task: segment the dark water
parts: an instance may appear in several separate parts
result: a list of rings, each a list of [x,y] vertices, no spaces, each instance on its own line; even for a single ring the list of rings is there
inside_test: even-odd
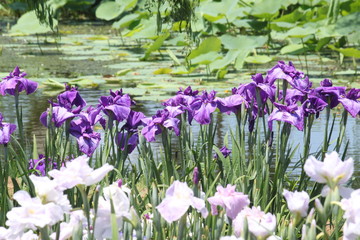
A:
[[[342,86],[360,86],[358,76],[354,70],[352,60],[346,58],[342,66],[338,62],[338,57],[333,53],[325,52],[317,56],[307,55],[309,69],[305,69],[305,60],[303,56],[279,56],[273,55],[274,61],[268,64],[262,65],[247,64],[243,70],[239,71],[230,70],[225,79],[219,80],[207,75],[205,70],[201,69],[194,73],[185,76],[171,75],[154,75],[154,71],[160,68],[175,68],[171,59],[164,53],[155,53],[153,61],[139,61],[144,54],[140,47],[141,43],[130,40],[123,44],[118,36],[112,32],[108,26],[96,26],[83,23],[79,25],[60,26],[60,30],[69,31],[55,44],[53,38],[41,36],[39,45],[35,36],[8,36],[5,31],[0,37],[0,44],[3,50],[0,59],[0,77],[4,77],[17,65],[28,73],[28,78],[40,82],[40,89],[32,95],[20,95],[26,137],[30,140],[35,133],[38,140],[38,147],[42,147],[46,129],[39,123],[39,115],[49,107],[48,100],[56,97],[56,93],[44,87],[41,83],[50,78],[60,82],[65,82],[76,79],[83,78],[90,80],[96,85],[96,89],[90,89],[80,88],[81,95],[87,101],[88,105],[97,105],[99,96],[108,95],[108,89],[114,89],[124,88],[125,93],[129,93],[137,102],[136,110],[150,116],[162,108],[160,101],[166,99],[174,94],[180,86],[185,87],[189,85],[196,89],[203,90],[216,90],[221,95],[226,95],[231,89],[241,83],[250,81],[250,75],[258,72],[265,73],[268,68],[276,64],[277,60],[293,61],[297,68],[309,73],[310,80],[317,84],[326,77],[332,79],[335,85]],[[344,142],[350,141],[347,156],[354,159],[357,171],[354,175],[359,181],[360,169],[360,153],[357,149],[360,145],[360,119],[355,119],[349,116]],[[325,127],[325,114],[323,113],[314,123],[311,141],[311,152],[316,152],[322,144]],[[216,143],[219,148],[223,145],[223,137],[230,129],[236,121],[234,117],[223,114],[215,116],[218,126]],[[0,110],[3,114],[6,122],[16,122],[14,100],[12,96],[0,96]],[[293,128],[290,142],[295,146],[302,143],[303,133]],[[340,111],[336,119],[332,143],[336,142],[336,137],[339,131]],[[182,61],[184,49],[180,47],[169,47]],[[114,76],[117,71],[131,69],[129,73],[124,76]],[[102,36],[98,39],[91,39],[102,33],[107,39]],[[294,169],[293,174],[297,175],[299,169]],[[199,128],[195,125],[193,130],[197,132]],[[332,144],[329,149],[334,149]],[[296,157],[300,156],[300,150]],[[293,159],[295,163],[299,159]]]

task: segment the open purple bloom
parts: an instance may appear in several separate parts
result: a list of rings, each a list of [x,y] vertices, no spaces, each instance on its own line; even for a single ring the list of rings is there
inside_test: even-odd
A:
[[[319,96],[323,100],[331,105],[330,106],[331,109],[335,107],[339,104],[339,100],[340,96],[344,96],[346,87],[337,87],[333,86],[331,80],[327,79],[324,79],[324,80],[320,82],[320,87],[315,88],[314,91],[318,97]]]
[[[129,95],[127,94],[122,94],[122,89],[114,92],[110,89],[110,96],[101,96],[99,100],[100,103],[98,107],[102,108],[103,112],[107,115],[109,116],[110,120],[111,121],[115,120],[119,122],[126,120],[130,113],[130,106],[136,104],[131,99]]]
[[[127,120],[126,118],[126,123],[123,125],[122,129],[124,129],[130,131],[137,131],[137,128],[142,125],[144,124],[141,120],[146,117],[145,116],[142,112],[138,112],[131,110],[129,114]]]
[[[250,202],[247,195],[242,194],[244,193],[234,191],[236,187],[237,186],[228,184],[226,188],[224,188],[221,186],[217,186],[217,191],[213,197],[208,197],[208,201],[211,205],[212,216],[213,215],[217,215],[218,213],[217,206],[221,206],[221,207],[225,208],[227,216],[231,219],[235,219],[239,212],[244,209],[244,208],[250,204]]]
[[[29,162],[29,170],[34,170],[35,172],[34,174],[38,176],[46,176],[46,164],[50,170],[58,168],[57,167],[57,163],[52,161],[50,158],[46,159],[45,160],[45,156],[43,154],[39,154],[39,158],[37,159],[30,159]]]
[[[247,109],[249,106],[248,102],[245,99],[242,95],[238,94],[234,94],[230,96],[223,98],[216,98],[217,106],[219,108],[220,112],[230,114],[230,112],[236,113],[240,111],[241,109],[242,104],[244,104]]]
[[[0,94],[3,95],[9,94],[10,95],[14,95],[17,93],[24,91],[28,94],[34,93],[38,86],[38,83],[32,81],[25,78],[26,74],[25,72],[20,72],[20,70],[18,66],[16,66],[14,70],[6,77],[0,82]]]
[[[216,91],[211,91],[209,94],[207,91],[203,91],[203,93],[200,97],[193,100],[190,105],[191,109],[191,114],[196,121],[202,125],[210,124],[211,120],[211,113],[215,111],[217,107],[217,103],[215,100]]]
[[[297,87],[303,88],[302,85],[307,85],[308,79],[304,80],[304,84],[297,82],[302,80],[299,80],[304,78],[304,73],[299,71],[298,72],[291,61],[288,65],[283,61],[279,61],[277,65],[276,65],[271,69],[267,72],[267,77],[266,75],[267,82],[268,82],[272,85],[276,79],[281,79],[285,80],[290,83],[289,84],[295,88],[299,88]],[[305,90],[303,89],[298,89],[301,90]]]
[[[285,99],[285,103],[288,105],[296,104],[298,102],[303,102],[305,95],[304,93],[296,89],[287,89]],[[279,91],[279,100],[280,102],[283,98],[283,91]]]
[[[360,101],[357,100],[360,98],[360,89],[355,89],[353,88],[347,93],[345,97],[340,97],[338,100],[351,115],[351,116],[355,118],[359,113],[360,111]]]
[[[71,112],[67,109],[63,107],[62,107],[57,106],[52,108],[52,115],[51,119],[54,123],[55,127],[60,127],[66,120],[74,118],[76,115]],[[46,111],[41,114],[40,119],[41,123],[45,126],[48,127],[47,125],[47,121],[48,111]]]
[[[257,73],[259,74],[252,75],[253,84],[254,82],[258,88],[262,90],[260,94],[263,96],[265,92],[266,97],[272,101],[273,103],[275,100],[275,89],[276,89],[272,82],[267,78],[264,79],[262,75],[263,74]]]
[[[0,114],[0,144],[3,145],[7,144],[10,140],[11,138],[11,134],[16,130],[16,126],[15,124],[7,123],[3,122],[3,117],[1,113]]]
[[[272,122],[275,120],[279,121],[286,122],[294,126],[299,130],[302,131],[304,127],[304,113],[303,108],[295,104],[293,105],[288,106],[280,104],[275,102],[274,104],[276,108],[270,115],[268,119],[268,124],[271,131],[272,129]]]
[[[229,150],[226,146],[223,146],[220,150],[221,153],[223,154],[224,158],[228,157],[231,153],[233,151]],[[216,158],[218,158],[218,155],[216,154],[214,154],[214,158],[218,159]]]
[[[89,156],[91,156],[96,149],[100,142],[101,138],[101,134],[93,131],[93,127],[86,119],[86,117],[81,117],[81,114],[79,114],[80,118],[72,121],[70,122],[70,126],[69,133],[75,137],[76,137],[77,141],[80,151],[88,155]]]
[[[310,114],[316,114],[316,117],[318,117],[320,112],[328,105],[325,101],[315,95],[311,94],[309,94],[308,97],[308,99],[302,104],[304,111],[305,116],[307,116]]]
[[[159,135],[162,131],[162,127],[164,127],[174,131],[177,136],[181,135],[180,134],[180,131],[179,126],[180,120],[176,117],[180,114],[184,112],[179,108],[181,107],[166,107],[165,109],[157,111],[156,115],[153,116],[149,118],[144,118],[140,120],[145,124],[145,126],[142,130],[142,134],[149,142],[154,141],[155,141],[155,135]]]
[[[167,100],[162,104],[165,106],[181,106],[187,108],[194,99],[198,96],[198,92],[197,90],[193,91],[190,85],[187,88],[183,90],[180,87],[180,89],[175,96]]]
[[[58,95],[58,103],[53,103],[53,106],[59,106],[63,107],[76,114],[80,112],[86,105],[86,101],[82,98],[77,90],[77,88],[66,85],[66,91]],[[76,107],[73,109],[74,105]]]
[[[123,152],[125,149],[125,145],[128,153],[131,153],[136,147],[139,142],[139,137],[137,133],[131,134],[130,135],[126,132],[119,132],[116,136],[115,142],[120,148]]]

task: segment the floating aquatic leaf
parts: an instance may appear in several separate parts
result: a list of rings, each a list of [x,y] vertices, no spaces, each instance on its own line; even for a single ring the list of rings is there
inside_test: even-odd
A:
[[[262,64],[267,63],[272,61],[272,58],[269,57],[264,55],[258,55],[254,56],[249,56],[245,58],[245,62],[250,63],[258,64]]]
[[[133,70],[131,69],[125,69],[117,71],[114,75],[117,76],[124,76],[131,71]]]
[[[69,85],[73,85],[76,86],[83,88],[98,88],[99,84],[95,83],[93,80],[85,78],[81,78],[79,79],[75,79],[68,82]]]
[[[156,70],[152,73],[156,75],[165,74],[170,74],[172,71],[172,69],[168,68],[161,68]]]
[[[55,89],[65,89],[65,87],[64,83],[62,83],[53,79],[47,79],[47,80],[42,82],[42,83],[46,88]]]
[[[89,37],[88,37],[85,39],[93,41],[100,40],[109,40],[109,37],[104,35],[97,35]]]
[[[265,44],[267,40],[267,36],[251,36],[239,35],[235,37],[236,36],[226,35],[228,34],[221,36],[220,40],[226,49],[246,49],[253,50],[254,48],[261,47]]]

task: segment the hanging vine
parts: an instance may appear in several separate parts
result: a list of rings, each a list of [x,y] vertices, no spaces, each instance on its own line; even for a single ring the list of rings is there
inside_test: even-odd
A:
[[[179,22],[179,31],[186,31],[190,35],[192,34],[192,30],[191,25],[195,17],[195,13],[194,11],[195,7],[199,5],[199,0],[155,0],[157,1],[151,0],[146,0],[147,9],[151,12],[151,7],[155,6],[157,10],[157,31],[161,33],[162,25],[168,23],[173,24],[171,23]],[[165,10],[166,12],[165,17],[162,17],[161,12],[161,7],[165,5],[165,3],[168,3],[169,8]]]

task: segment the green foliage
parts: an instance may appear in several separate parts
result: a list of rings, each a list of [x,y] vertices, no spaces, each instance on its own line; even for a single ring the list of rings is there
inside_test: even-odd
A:
[[[13,26],[12,27],[10,31],[13,33],[34,34],[39,34],[46,33],[51,31],[51,28],[45,24],[40,22],[40,21],[37,17],[35,11],[30,11],[20,17],[17,23]],[[55,19],[53,27],[57,25],[57,21]]]

